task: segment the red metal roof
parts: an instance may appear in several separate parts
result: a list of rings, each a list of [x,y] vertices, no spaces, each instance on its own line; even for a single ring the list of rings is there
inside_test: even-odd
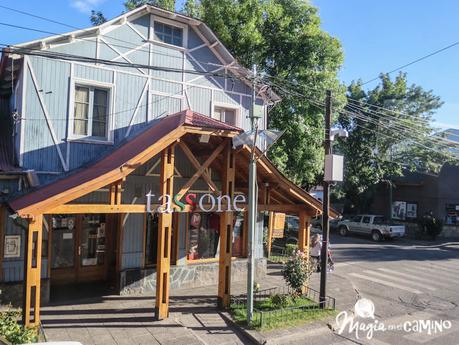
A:
[[[161,139],[166,138],[169,133],[175,129],[184,125],[209,129],[236,131],[241,131],[241,129],[227,124],[204,115],[188,110],[161,118],[151,126],[116,149],[100,160],[89,166],[81,169],[61,179],[39,188],[14,200],[10,201],[9,204],[14,211],[17,211],[38,203],[42,202],[49,198],[81,185],[107,173],[120,168],[127,162],[143,152],[152,145]],[[107,180],[107,184],[112,182]]]

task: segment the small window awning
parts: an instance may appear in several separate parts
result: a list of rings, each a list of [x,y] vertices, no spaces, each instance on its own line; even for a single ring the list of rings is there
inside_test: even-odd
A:
[[[242,129],[189,110],[185,110],[176,114],[164,117],[153,122],[147,129],[124,143],[103,158],[91,165],[80,169],[54,182],[36,189],[9,202],[10,208],[22,218],[31,218],[35,215],[48,213],[52,209],[72,201],[82,196],[121,180],[169,146],[186,135],[193,134],[201,135],[205,134],[230,138],[239,134]],[[279,171],[275,167],[267,157],[263,156],[258,159],[258,182],[275,185],[278,190],[279,198],[284,195],[287,202],[303,207],[312,215],[320,214],[322,209],[322,203],[289,180]],[[239,150],[236,162],[240,167],[239,171],[246,171],[250,154],[250,150],[247,146]],[[330,215],[335,218],[338,214],[332,210]]]

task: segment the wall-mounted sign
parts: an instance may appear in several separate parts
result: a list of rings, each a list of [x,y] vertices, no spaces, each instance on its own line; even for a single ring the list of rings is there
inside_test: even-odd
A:
[[[272,237],[275,238],[283,238],[284,236],[285,218],[285,214],[283,213],[274,213],[273,228],[273,232]]]
[[[394,201],[392,204],[392,218],[394,219],[405,220],[406,214],[406,207],[407,205],[405,201]]]
[[[20,257],[20,253],[21,237],[20,235],[7,235],[5,236],[4,249],[4,258],[15,258]]]
[[[414,219],[417,218],[417,204],[415,203],[407,203],[406,206],[406,218]]]
[[[245,203],[247,198],[243,195],[236,195],[232,198],[228,195],[223,195],[215,196],[210,193],[203,194],[198,198],[196,193],[191,193],[184,195],[184,202],[181,201],[182,198],[177,194],[173,196],[166,194],[157,198],[158,202],[163,204],[155,208],[152,208],[152,198],[156,196],[150,192],[146,196],[147,205],[146,206],[148,213],[158,212],[159,213],[171,213],[175,211],[181,212],[185,212],[187,206],[192,208],[192,210],[198,210],[202,212],[215,212],[236,211],[238,212],[243,211],[243,208],[238,207],[238,203]]]

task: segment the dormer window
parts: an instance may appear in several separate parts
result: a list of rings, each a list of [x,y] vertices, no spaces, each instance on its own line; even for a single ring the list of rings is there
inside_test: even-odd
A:
[[[181,47],[183,46],[183,29],[179,27],[173,26],[162,22],[154,21],[154,29],[155,39],[162,42],[173,45]]]

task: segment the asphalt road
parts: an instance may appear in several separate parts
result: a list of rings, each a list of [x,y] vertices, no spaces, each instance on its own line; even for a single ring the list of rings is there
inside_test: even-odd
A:
[[[311,343],[316,345],[325,344],[373,344],[377,345],[392,344],[397,345],[426,344],[459,345],[459,242],[422,242],[403,239],[376,243],[367,238],[354,236],[344,237],[332,234],[331,241],[336,270],[328,275],[327,293],[337,299],[337,309],[347,311],[350,317],[357,299],[364,298],[371,300],[375,306],[374,319],[357,317],[353,321],[359,321],[360,330],[357,338],[355,330],[349,331],[349,324],[340,335],[337,331],[317,335]],[[422,323],[427,328],[429,322],[437,322],[437,327],[441,319],[443,330],[431,328],[431,335],[426,328],[419,332],[414,331],[416,326]],[[366,338],[369,326],[384,324],[385,330],[375,331],[371,339]],[[313,278],[313,286],[318,287],[319,275],[315,274]]]

